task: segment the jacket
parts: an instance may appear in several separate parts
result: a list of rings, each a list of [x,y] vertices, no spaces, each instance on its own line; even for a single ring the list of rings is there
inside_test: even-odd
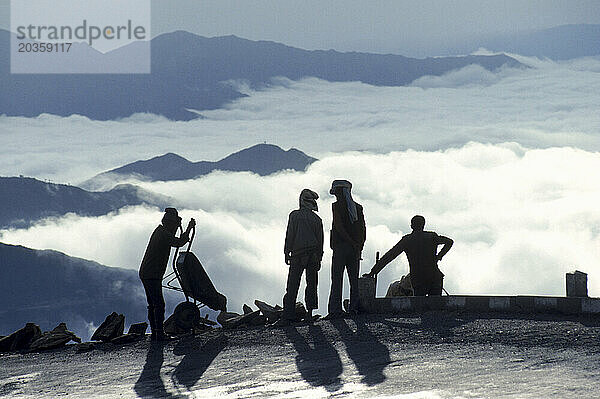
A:
[[[180,247],[184,245],[188,242],[188,238],[185,233],[179,238],[175,237],[175,234],[167,230],[163,225],[159,225],[154,231],[151,236],[142,261],[140,266],[139,275],[140,279],[162,279],[165,273],[170,253],[171,247]]]

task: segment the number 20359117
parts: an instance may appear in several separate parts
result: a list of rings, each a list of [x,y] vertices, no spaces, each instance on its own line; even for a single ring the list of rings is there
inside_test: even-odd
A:
[[[18,53],[51,53],[53,52],[58,53],[62,53],[69,52],[72,45],[72,43],[41,43],[36,42],[32,43],[18,43]]]

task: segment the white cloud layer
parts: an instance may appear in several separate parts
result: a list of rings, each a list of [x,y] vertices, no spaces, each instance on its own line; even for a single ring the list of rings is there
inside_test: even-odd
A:
[[[318,157],[340,151],[365,150],[382,153],[403,149],[435,150],[462,146],[471,141],[486,143],[516,142],[528,148],[571,146],[599,152],[600,104],[600,59],[591,58],[559,63],[519,57],[533,68],[522,70],[504,70],[494,73],[472,66],[437,77],[422,77],[410,87],[377,87],[355,82],[331,83],[315,79],[307,79],[297,82],[279,79],[271,87],[261,91],[246,91],[251,96],[239,100],[222,109],[202,112],[206,119],[187,122],[174,122],[152,115],[137,115],[118,121],[91,121],[78,115],[65,118],[45,115],[35,118],[0,117],[0,175],[26,175],[76,184],[100,172],[140,159],[145,159],[168,152],[175,152],[192,160],[216,160],[234,151],[265,141],[287,148],[295,147]]]
[[[564,295],[564,273],[578,269],[589,273],[590,294],[600,296],[600,207],[600,189],[593,171],[600,170],[600,153],[571,148],[526,149],[516,144],[488,144],[470,143],[462,147],[431,152],[410,150],[383,154],[350,152],[328,156],[312,165],[306,173],[290,172],[264,177],[248,173],[215,173],[199,179],[178,182],[140,183],[143,188],[177,198],[184,220],[194,217],[198,223],[193,249],[202,261],[217,287],[230,298],[232,309],[239,311],[242,303],[260,299],[280,303],[284,292],[287,268],[283,261],[283,242],[288,213],[297,206],[297,197],[302,188],[308,187],[320,193],[320,213],[327,233],[331,224],[329,185],[333,178],[347,178],[353,182],[355,199],[364,205],[368,228],[361,272],[366,273],[373,264],[376,251],[386,251],[409,230],[409,220],[415,213],[427,217],[427,228],[455,239],[455,245],[440,265],[446,276],[446,287],[452,294],[517,294]],[[69,216],[34,226],[27,230],[1,231],[0,241],[38,248],[52,248],[109,265],[137,269],[150,233],[161,217],[160,209],[131,207],[114,214],[96,218]],[[406,257],[399,257],[380,274],[378,292],[383,295],[389,283],[407,272]],[[326,250],[320,277],[320,311],[325,313],[329,287],[331,252]]]

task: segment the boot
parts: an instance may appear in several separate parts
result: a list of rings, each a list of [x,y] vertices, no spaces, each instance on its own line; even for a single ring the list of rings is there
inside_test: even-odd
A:
[[[151,340],[155,340],[156,334],[156,324],[154,312],[154,308],[148,306],[148,318],[150,326],[151,332]]]
[[[155,330],[153,330],[152,335],[154,336],[153,341],[166,341],[172,338],[164,333],[164,308],[154,308]]]
[[[313,316],[313,309],[309,308],[307,308],[307,312],[305,318],[304,316],[304,321],[309,322],[307,323],[311,323],[314,321]]]

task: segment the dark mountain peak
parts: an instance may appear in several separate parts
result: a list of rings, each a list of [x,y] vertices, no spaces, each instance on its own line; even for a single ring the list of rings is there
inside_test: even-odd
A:
[[[157,179],[158,175],[157,173],[169,173],[182,169],[189,168],[193,163],[177,154],[173,153],[167,153],[163,155],[154,157],[150,159],[137,161],[116,169],[109,171],[108,173],[124,174],[133,175],[137,175],[142,178],[146,177],[152,180]]]
[[[118,180],[122,177],[133,176],[141,179],[154,181],[185,180],[208,174],[215,170],[232,171],[248,171],[263,175],[267,175],[288,169],[301,171],[306,169],[306,167],[317,160],[297,149],[284,150],[276,145],[263,143],[246,148],[232,154],[216,162],[205,161],[191,162],[175,153],[170,153],[145,160],[134,162],[98,175],[85,183],[85,187],[95,187],[97,183],[107,178],[111,181]]]
[[[129,205],[147,204],[162,207],[169,203],[169,199],[145,191],[136,186],[128,185],[121,185],[108,192],[91,192],[74,186],[45,182],[30,177],[0,177],[0,228],[25,227],[42,218],[62,216],[67,213],[73,213],[83,216],[100,216]]]

